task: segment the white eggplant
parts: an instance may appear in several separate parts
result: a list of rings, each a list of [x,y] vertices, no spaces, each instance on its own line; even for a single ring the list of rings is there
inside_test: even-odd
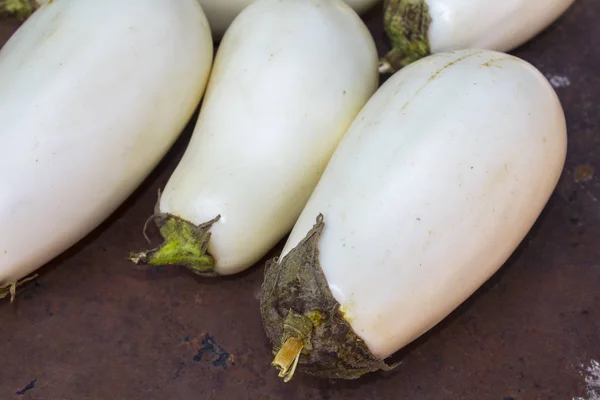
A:
[[[380,70],[383,73],[393,72],[424,56],[437,53],[468,48],[488,49],[503,52],[512,50],[530,40],[555,21],[573,4],[574,0],[398,0],[384,0],[384,26],[393,48],[381,61]]]
[[[318,181],[331,155],[354,118],[378,87],[377,54],[373,38],[360,18],[341,0],[258,0],[243,10],[232,24],[219,47],[199,117],[186,152],[168,182],[157,204],[155,220],[165,241],[159,248],[130,256],[131,260],[139,264],[182,265],[201,275],[229,275],[245,270],[261,259],[292,227]]]
[[[439,323],[501,267],[532,227],[554,190],[563,169],[567,146],[566,125],[562,107],[551,85],[538,70],[525,61],[503,53],[484,50],[464,50],[427,56],[391,76],[366,104],[344,136],[291,233],[280,257],[268,263],[261,298],[261,313],[267,334],[278,353],[274,362],[288,381],[296,365],[307,373],[334,378],[356,378],[369,371],[389,368],[383,360]]]
[[[198,0],[205,12],[209,21],[214,39],[220,39],[236,16],[247,6],[257,0]],[[367,11],[381,0],[345,0],[357,13],[361,14]]]
[[[40,7],[13,35],[0,51],[0,147],[3,151],[0,164],[0,285],[5,296],[7,287],[35,270],[80,240],[109,216],[143,181],[175,141],[193,114],[204,92],[212,64],[213,44],[207,19],[196,0],[55,0]]]

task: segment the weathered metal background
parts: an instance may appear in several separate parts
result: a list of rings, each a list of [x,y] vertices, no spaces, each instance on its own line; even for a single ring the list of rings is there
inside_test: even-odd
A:
[[[46,267],[35,284],[23,291],[15,303],[0,303],[0,399],[56,400],[117,399],[138,400],[195,399],[506,399],[600,399],[600,367],[594,364],[600,357],[600,181],[594,173],[600,165],[600,0],[576,0],[576,4],[553,26],[514,53],[536,65],[554,84],[567,114],[570,141],[566,169],[554,196],[534,229],[507,265],[447,319],[394,358],[404,362],[394,372],[370,375],[354,382],[335,382],[298,375],[287,385],[279,380],[270,365],[270,349],[260,323],[257,296],[262,279],[262,263],[237,277],[210,280],[197,278],[181,269],[138,269],[125,259],[129,251],[146,247],[141,231],[146,218],[152,213],[158,188],[163,187],[183,152],[191,131],[191,124],[169,155],[130,200],[94,233]],[[383,53],[386,49],[379,9],[365,17]],[[4,43],[19,24],[14,20],[0,20],[0,44]]]

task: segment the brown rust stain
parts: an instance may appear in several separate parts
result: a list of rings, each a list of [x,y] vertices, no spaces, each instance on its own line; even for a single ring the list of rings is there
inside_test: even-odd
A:
[[[591,180],[594,176],[594,172],[595,172],[592,166],[585,164],[581,165],[580,165],[575,168],[575,181],[580,182],[586,182]]]

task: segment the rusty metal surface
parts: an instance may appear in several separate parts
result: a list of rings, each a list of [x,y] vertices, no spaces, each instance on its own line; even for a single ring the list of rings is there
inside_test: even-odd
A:
[[[201,399],[532,399],[595,399],[593,373],[584,371],[592,361],[600,359],[600,180],[593,173],[600,168],[600,6],[598,0],[580,0],[551,28],[513,53],[533,63],[553,81],[567,114],[570,141],[566,168],[556,192],[536,226],[512,258],[488,283],[437,327],[393,357],[404,362],[392,373],[374,374],[352,382],[335,382],[298,375],[288,384],[282,383],[270,367],[270,349],[260,323],[257,297],[262,278],[262,263],[239,276],[223,279],[199,279],[178,268],[139,269],[124,259],[130,251],[147,246],[140,230],[153,209],[158,188],[163,187],[182,154],[192,129],[190,124],[170,154],[126,204],[90,236],[41,270],[41,276],[14,303],[0,302],[0,399],[49,400],[126,399],[130,400]],[[365,17],[383,52],[386,48],[378,11]],[[0,21],[0,45],[16,29],[16,21]]]

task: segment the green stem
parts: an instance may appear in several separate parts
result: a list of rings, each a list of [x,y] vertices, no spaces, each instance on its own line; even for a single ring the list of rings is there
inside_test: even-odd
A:
[[[35,275],[25,278],[19,281],[15,281],[9,282],[0,286],[0,300],[10,295],[10,302],[12,303],[16,296],[16,289],[26,283],[34,279],[39,275],[35,274]]]
[[[214,223],[219,220],[220,216],[200,225],[195,225],[181,218],[168,214],[157,214],[154,218],[164,240],[163,244],[157,248],[137,253],[131,253],[128,259],[138,265],[148,264],[153,265],[178,265],[186,267],[196,274],[204,276],[214,276],[214,258],[208,252],[208,244],[211,236],[210,229]]]
[[[393,47],[393,49],[380,59],[379,73],[393,73],[406,66],[430,54],[430,48],[428,36],[429,29],[431,22],[431,17],[429,13],[428,6],[425,0],[386,0],[384,4],[384,29]]]
[[[0,15],[7,15],[14,16],[21,20],[26,20],[40,5],[38,1],[34,0],[0,0]]]

